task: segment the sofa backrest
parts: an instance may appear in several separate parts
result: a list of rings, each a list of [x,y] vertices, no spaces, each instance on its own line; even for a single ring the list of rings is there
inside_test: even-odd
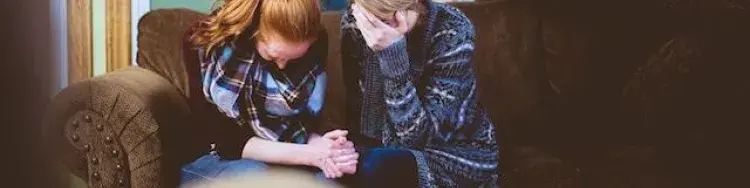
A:
[[[470,18],[475,26],[477,36],[474,62],[478,73],[480,92],[480,99],[498,125],[505,125],[524,115],[535,102],[534,69],[539,68],[533,64],[534,40],[535,32],[531,32],[536,26],[534,20],[514,21],[507,20],[519,20],[517,15],[521,13],[520,6],[500,1],[454,4]],[[205,14],[185,9],[163,9],[149,12],[139,21],[138,52],[137,62],[139,66],[152,70],[171,80],[187,96],[188,87],[185,68],[182,62],[181,45],[183,34],[189,26],[205,16]],[[322,21],[328,32],[329,45],[327,67],[329,77],[324,116],[334,126],[346,127],[345,104],[341,63],[340,48],[339,12],[324,12]]]
[[[148,12],[138,21],[138,29],[137,44],[138,48],[136,60],[138,66],[155,72],[168,79],[174,85],[186,96],[189,97],[188,86],[188,78],[185,64],[183,62],[182,47],[185,31],[199,20],[203,19],[207,15],[187,9],[161,9]]]

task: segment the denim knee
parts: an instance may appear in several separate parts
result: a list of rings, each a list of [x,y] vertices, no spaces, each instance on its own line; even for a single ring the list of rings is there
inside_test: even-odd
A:
[[[416,162],[412,153],[408,150],[380,148],[365,152],[361,160],[361,164],[358,170],[358,175],[361,182],[366,180],[368,182],[379,182],[378,185],[389,184],[388,186],[403,185],[409,185],[416,184],[417,179]]]
[[[234,160],[222,160],[218,155],[212,154],[207,154],[192,162],[183,166],[182,169],[182,176],[181,184],[184,184],[196,181],[214,180],[218,178],[229,177],[251,172],[261,172],[266,171],[270,168],[268,165],[262,162],[244,159]]]
[[[390,149],[374,149],[364,154],[362,161],[363,163],[361,169],[358,170],[364,174],[383,173],[392,172],[402,169],[406,166],[416,166],[414,157],[410,152],[406,150]]]

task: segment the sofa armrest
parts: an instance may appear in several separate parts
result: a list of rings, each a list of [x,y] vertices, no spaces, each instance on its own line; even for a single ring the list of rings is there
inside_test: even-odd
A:
[[[45,116],[44,138],[50,141],[53,152],[69,171],[86,181],[90,187],[177,187],[171,185],[179,180],[179,172],[166,154],[178,149],[172,147],[182,140],[176,138],[177,131],[169,131],[169,129],[185,124],[190,110],[185,97],[168,81],[155,73],[141,68],[129,68],[71,84],[54,97]]]

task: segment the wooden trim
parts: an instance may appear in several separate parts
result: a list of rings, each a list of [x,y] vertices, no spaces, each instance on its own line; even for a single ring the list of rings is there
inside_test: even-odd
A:
[[[68,34],[68,83],[71,83],[89,78],[92,76],[92,70],[93,62],[92,51],[91,14],[92,12],[90,0],[67,0]]]
[[[132,66],[137,66],[135,61],[136,61],[138,46],[137,48],[138,43],[137,39],[138,33],[138,22],[142,16],[146,14],[150,9],[151,0],[131,0],[131,17],[130,15],[131,21],[131,56]]]
[[[131,66],[131,14],[131,4],[130,0],[106,0],[106,47],[106,71],[109,72],[126,68]]]

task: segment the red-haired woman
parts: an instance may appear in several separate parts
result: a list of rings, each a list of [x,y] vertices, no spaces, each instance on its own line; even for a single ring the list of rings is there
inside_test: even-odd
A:
[[[326,35],[320,22],[321,16],[318,0],[219,0],[219,6],[206,20],[199,23],[189,32],[185,42],[185,61],[194,73],[190,78],[193,99],[192,106],[199,125],[217,129],[212,138],[215,147],[205,155],[182,167],[182,183],[232,176],[239,173],[261,171],[271,166],[306,166],[317,167],[329,178],[336,178],[355,171],[358,156],[351,142],[346,140],[346,131],[336,130],[320,135],[311,132],[319,122],[324,96],[326,77],[324,66],[327,47]]]

